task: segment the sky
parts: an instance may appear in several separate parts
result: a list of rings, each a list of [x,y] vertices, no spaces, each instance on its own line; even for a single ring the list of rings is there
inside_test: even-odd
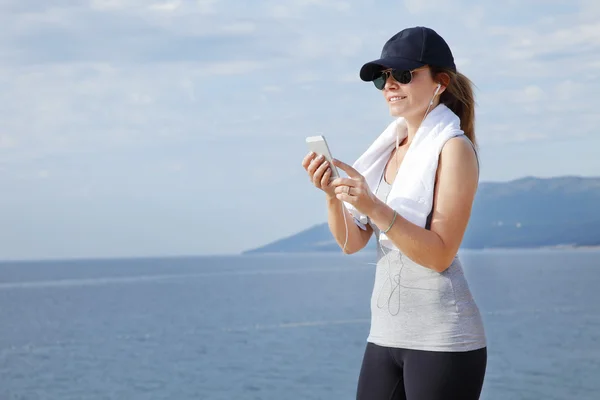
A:
[[[325,134],[334,157],[351,164],[392,120],[380,92],[357,77],[361,65],[379,57],[384,42],[403,28],[422,25],[435,29],[450,44],[458,68],[476,84],[476,131],[481,153],[481,181],[507,181],[526,176],[600,175],[597,93],[600,89],[600,3],[596,0],[563,1],[543,0],[468,1],[464,0],[87,0],[0,0],[0,188],[0,260],[237,254],[327,221],[324,194],[312,186],[300,162],[306,153],[305,136]]]

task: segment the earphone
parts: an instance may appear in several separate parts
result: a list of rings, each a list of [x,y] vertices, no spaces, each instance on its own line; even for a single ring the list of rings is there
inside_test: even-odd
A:
[[[434,94],[433,97],[430,102],[430,106],[434,104],[433,103],[435,98],[439,92],[441,88],[441,84],[438,84],[438,85]]]

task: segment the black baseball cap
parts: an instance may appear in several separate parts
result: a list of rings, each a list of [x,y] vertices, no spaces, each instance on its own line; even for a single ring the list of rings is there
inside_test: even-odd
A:
[[[392,36],[385,44],[383,48],[379,59],[367,63],[360,69],[360,78],[364,81],[371,81],[375,79],[380,71],[390,68],[401,70],[411,70],[426,65],[448,68],[454,71],[456,71],[453,55],[446,41],[436,32],[432,29],[426,27],[419,26],[405,29]]]

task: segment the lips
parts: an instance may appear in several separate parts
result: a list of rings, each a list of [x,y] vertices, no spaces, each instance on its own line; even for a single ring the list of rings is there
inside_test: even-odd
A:
[[[392,103],[395,102],[400,101],[406,99],[406,96],[392,96],[388,97],[388,102]]]

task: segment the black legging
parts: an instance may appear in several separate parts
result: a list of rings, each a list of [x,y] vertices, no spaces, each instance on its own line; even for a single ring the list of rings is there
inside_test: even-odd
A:
[[[464,352],[446,352],[428,351],[382,347],[369,342],[366,347],[357,388],[357,400],[475,400],[479,399],[484,379],[487,362],[487,348]]]

